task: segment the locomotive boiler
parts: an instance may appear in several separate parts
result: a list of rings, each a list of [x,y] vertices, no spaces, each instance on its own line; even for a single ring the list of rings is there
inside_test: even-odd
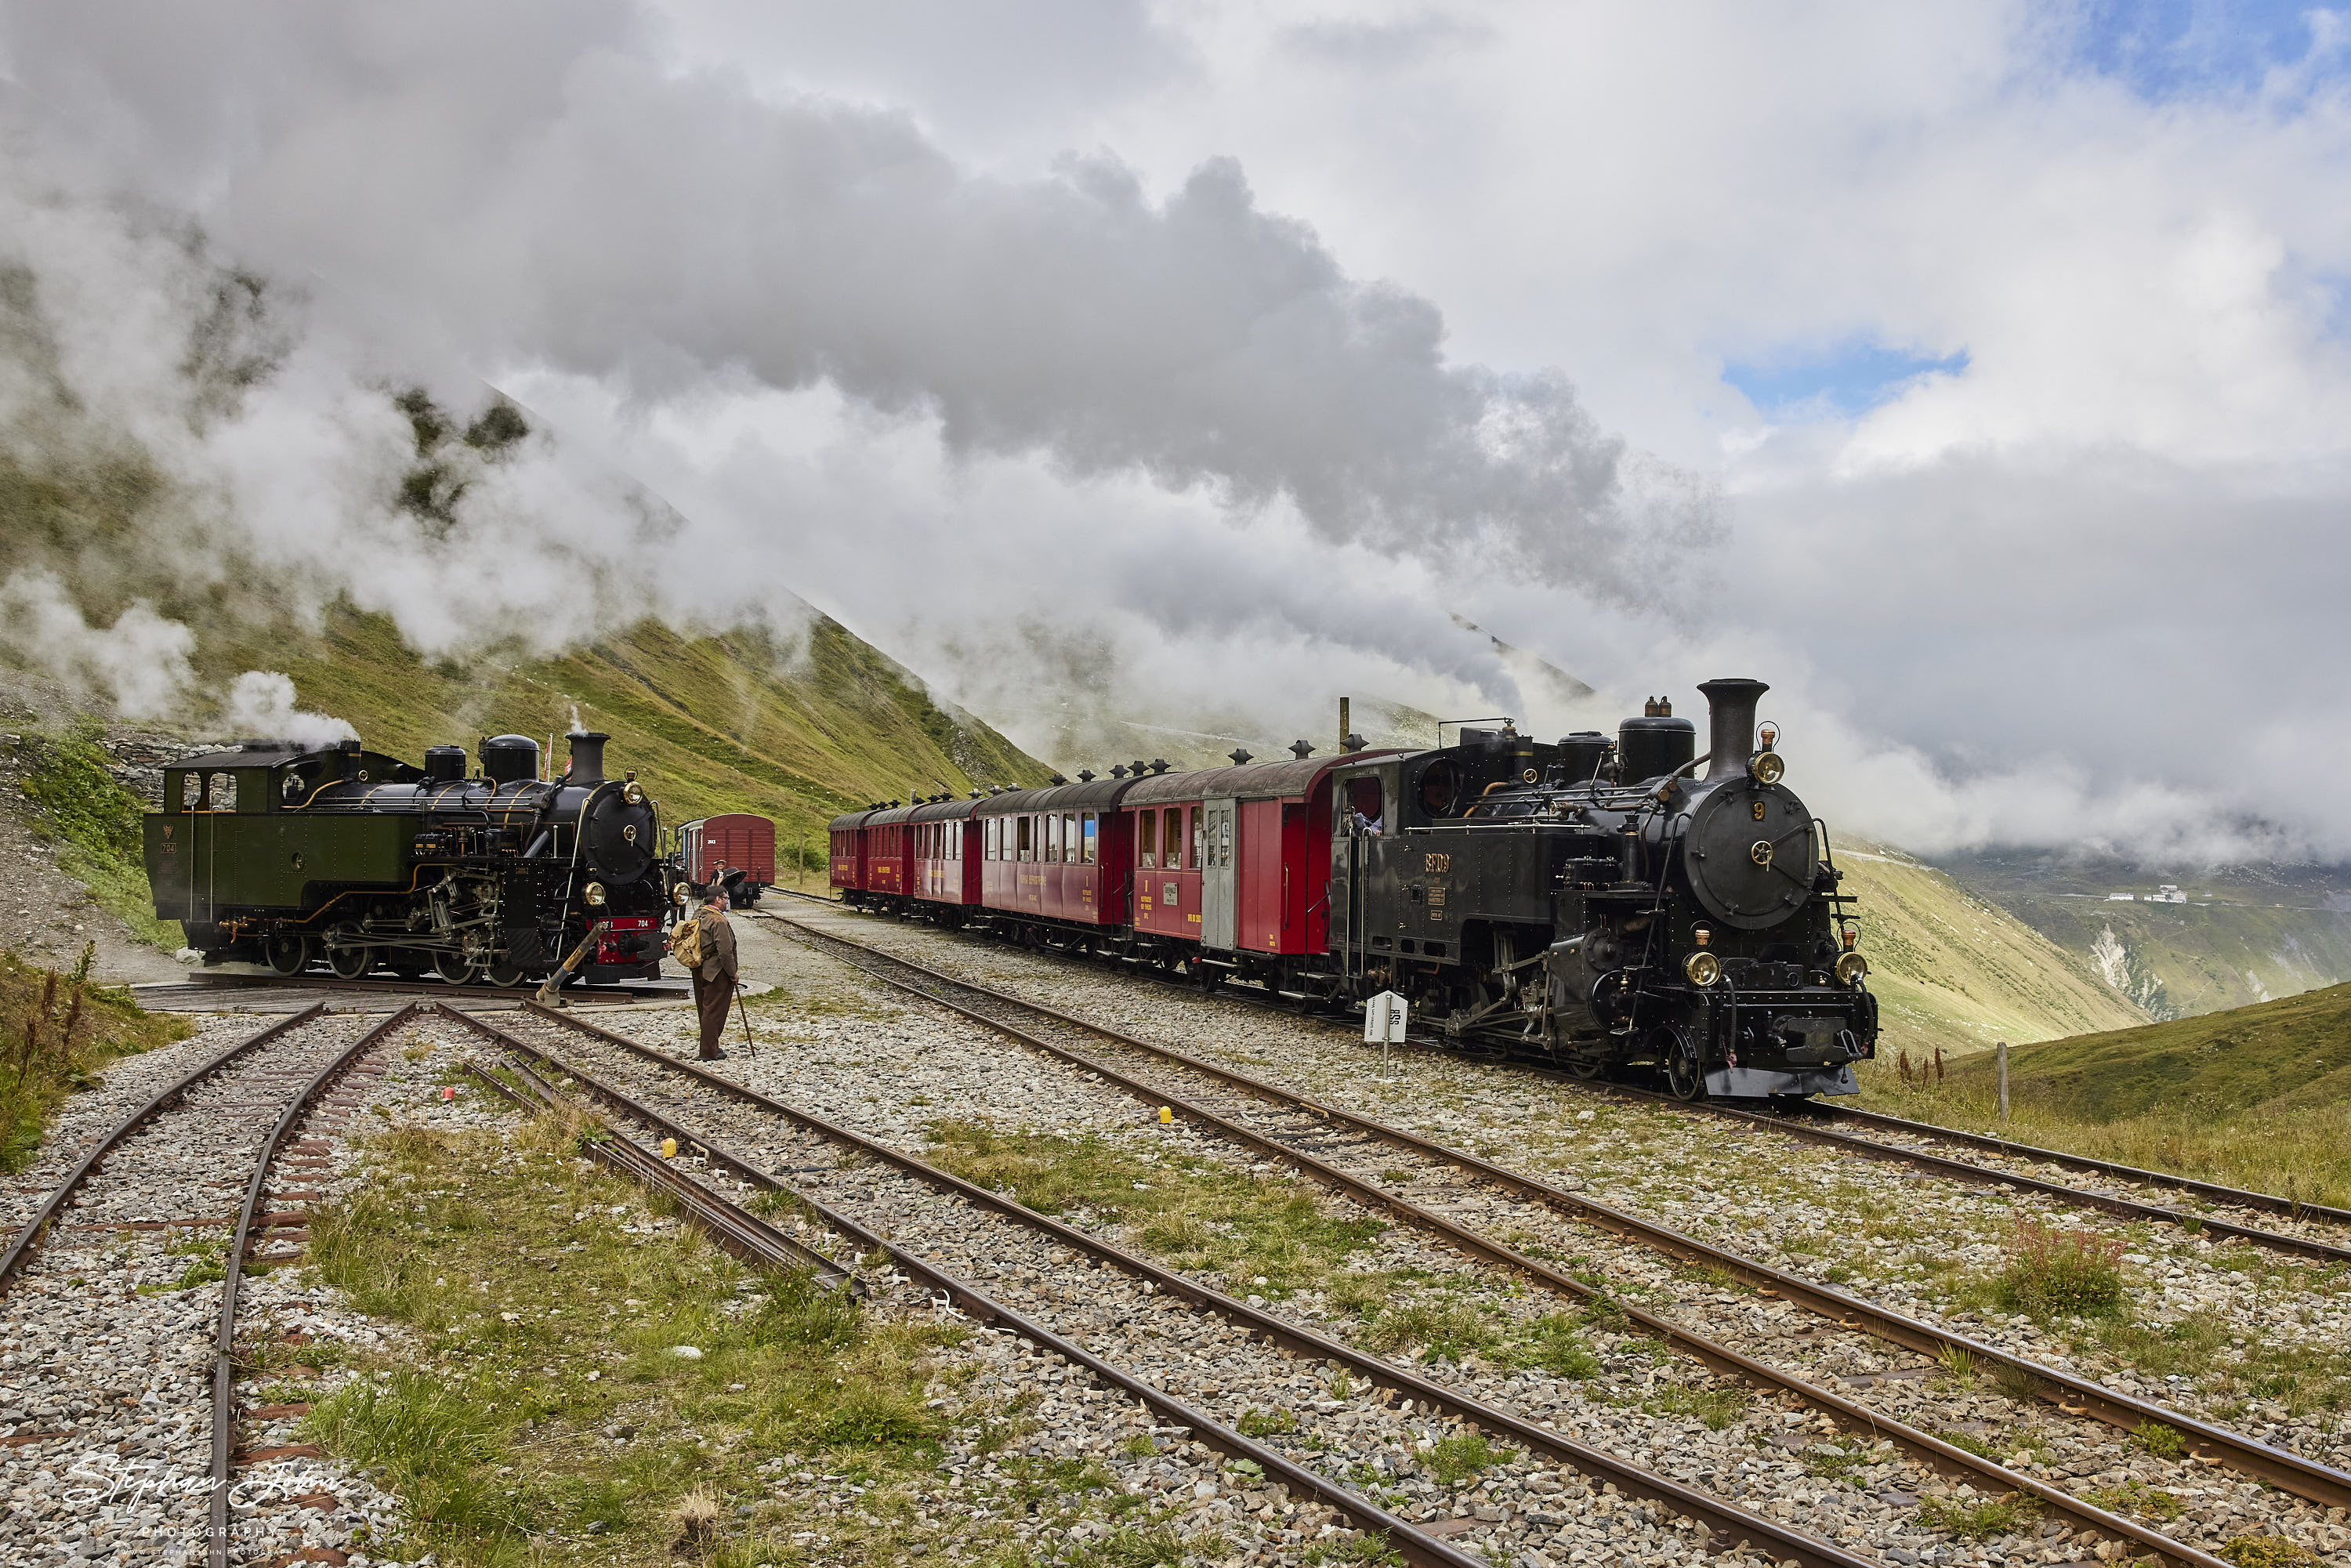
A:
[[[587,982],[656,977],[668,904],[656,856],[657,807],[633,775],[606,777],[602,733],[573,732],[568,771],[542,780],[538,743],[517,734],[484,738],[472,777],[462,747],[431,747],[421,768],[348,740],[319,749],[268,739],[179,761],[165,768],[163,808],[144,818],[144,852],[158,918],[179,921],[207,964],[246,959],[292,976],[318,963],[348,979],[384,967],[396,975],[521,986],[544,975],[593,932],[596,940],[580,977]]]

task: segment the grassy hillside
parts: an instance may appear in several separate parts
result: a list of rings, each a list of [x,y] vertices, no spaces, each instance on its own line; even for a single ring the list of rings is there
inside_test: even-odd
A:
[[[833,622],[819,616],[789,645],[755,630],[693,639],[650,621],[555,659],[485,660],[464,671],[428,664],[406,649],[382,618],[342,612],[319,638],[230,647],[224,664],[239,667],[264,658],[296,680],[304,703],[352,723],[371,746],[413,758],[429,744],[455,742],[472,748],[481,736],[510,730],[545,739],[568,728],[574,712],[584,726],[612,734],[608,766],[635,770],[655,796],[669,824],[723,810],[752,810],[778,821],[779,858],[789,862],[804,834],[812,878],[821,883],[824,822],[872,799],[1042,780],[1047,771],[979,721],[935,706],[916,680]]]
[[[2001,1040],[2015,1044],[2143,1023],[2147,1016],[2103,983],[2083,961],[1934,867],[1883,846],[1840,839],[1835,841],[1837,864],[1845,873],[1844,890],[1858,898],[1860,946],[1872,963],[1871,988],[1879,997],[1886,1053],[1981,1052]]]
[[[1943,1082],[1904,1084],[1883,1063],[1865,1081],[1865,1102],[1901,1113],[2126,1162],[2337,1206],[2351,1205],[2351,984],[2234,1009],[2026,1046],[2011,1052],[2011,1122],[1997,1124],[1995,1065],[1981,1056],[1953,1065]]]

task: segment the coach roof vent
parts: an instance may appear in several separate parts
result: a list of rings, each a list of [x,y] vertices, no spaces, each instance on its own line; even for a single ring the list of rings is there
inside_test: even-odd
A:
[[[1316,748],[1312,744],[1306,741],[1302,737],[1293,741],[1290,748],[1295,758],[1302,761],[1311,757]]]
[[[1048,783],[1056,786],[1063,785],[1070,781],[1063,775],[1057,771],[1050,774]]]
[[[1079,771],[1078,779],[1081,783],[1090,783],[1098,776],[1089,768],[1082,768]]]
[[[1358,733],[1350,733],[1344,737],[1342,749],[1350,754],[1360,752],[1366,748],[1365,739]]]
[[[1244,747],[1238,747],[1228,755],[1235,766],[1246,765],[1251,758],[1251,753]]]
[[[1127,777],[1129,773],[1128,768],[1123,763],[1114,765],[1111,770],[1111,777],[1122,779]]]
[[[1172,764],[1162,758],[1154,760],[1151,766],[1151,772],[1155,775],[1164,774],[1170,770]]]

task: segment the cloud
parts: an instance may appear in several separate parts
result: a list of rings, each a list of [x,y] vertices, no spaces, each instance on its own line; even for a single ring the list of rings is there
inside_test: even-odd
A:
[[[2335,684],[2351,423],[2343,279],[2351,276],[2351,111],[2339,26],[2324,14],[2263,31],[2254,59],[2203,22],[2152,30],[2017,4],[1675,12],[1594,8],[1124,6],[1010,12],[1000,33],[895,7],[733,6],[725,0],[370,10],[247,3],[190,13],[26,7],[0,26],[46,179],[199,216],[214,256],[302,285],[276,372],[192,436],[184,399],[141,404],[218,281],[182,222],[80,234],[74,204],[21,198],[0,230],[73,277],[50,358],[91,408],[117,408],[213,510],[315,586],[347,581],[428,646],[456,646],[488,621],[551,639],[638,612],[718,621],[797,591],[925,669],[977,711],[1052,735],[1047,682],[1170,727],[1315,733],[1338,693],[1590,724],[1643,695],[1735,670],[1773,680],[1816,802],[1920,846],[2018,837],[2351,854],[2329,812],[2273,781],[2342,766],[2351,704]],[[491,382],[523,402],[548,439],[482,476],[444,535],[425,538],[384,498],[413,455],[383,390],[413,381],[470,410]],[[1553,714],[1451,611],[1602,689],[1587,711]],[[1813,374],[1813,397],[1738,370]]]

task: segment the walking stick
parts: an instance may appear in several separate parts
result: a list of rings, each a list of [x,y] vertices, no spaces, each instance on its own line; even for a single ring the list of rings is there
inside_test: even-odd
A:
[[[747,1058],[753,1054],[753,1039],[747,1017],[747,1007],[744,999],[744,987],[737,981],[736,994],[738,1015],[741,1020],[747,1041]]]

